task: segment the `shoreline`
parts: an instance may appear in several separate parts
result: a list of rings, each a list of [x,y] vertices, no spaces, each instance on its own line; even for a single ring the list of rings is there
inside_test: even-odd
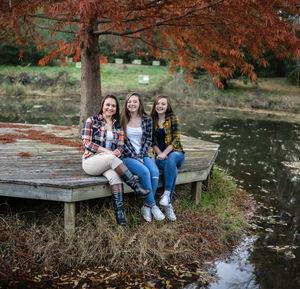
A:
[[[215,173],[214,184],[210,191],[203,191],[204,203],[198,208],[186,198],[186,185],[180,185],[176,191],[177,196],[174,204],[178,217],[178,222],[153,222],[149,224],[142,222],[140,214],[140,204],[129,207],[133,200],[127,199],[126,212],[130,226],[126,228],[119,228],[114,225],[114,216],[109,199],[101,205],[102,209],[92,208],[79,213],[78,236],[70,243],[63,241],[63,232],[61,227],[57,227],[55,217],[56,213],[50,213],[54,218],[51,222],[40,227],[37,233],[34,223],[21,221],[16,215],[3,215],[0,211],[0,215],[5,221],[0,227],[6,236],[6,240],[0,239],[0,243],[4,249],[1,258],[5,267],[0,265],[0,275],[7,277],[0,285],[22,284],[23,288],[48,288],[60,282],[66,282],[66,288],[76,288],[73,280],[80,280],[76,285],[93,284],[92,280],[97,281],[99,286],[107,285],[114,286],[122,284],[124,288],[137,282],[136,288],[146,287],[155,288],[168,285],[177,286],[198,280],[205,284],[215,280],[208,270],[217,258],[221,258],[232,251],[240,242],[244,236],[249,230],[251,217],[255,209],[255,202],[248,194],[241,190],[232,182],[232,178],[221,169],[217,169]],[[24,252],[17,260],[11,258],[14,252]],[[6,247],[10,240],[16,240],[15,247]],[[223,189],[217,189],[221,182],[225,184]],[[114,239],[106,240],[111,234],[115,235]],[[80,253],[85,251],[84,256]],[[17,213],[22,216],[22,212]],[[79,236],[81,241],[77,240]]]
[[[284,121],[294,123],[299,123],[300,121],[300,114],[282,111],[266,110],[262,109],[258,109],[243,107],[231,107],[218,105],[214,105],[209,103],[205,104],[189,104],[186,106],[190,105],[195,106],[201,108],[209,108],[233,111],[238,111],[245,112],[253,114],[258,114],[262,115],[266,114],[269,115],[278,116]]]

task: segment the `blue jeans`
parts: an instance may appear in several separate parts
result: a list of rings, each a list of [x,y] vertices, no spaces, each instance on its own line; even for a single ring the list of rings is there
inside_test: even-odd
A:
[[[178,168],[182,166],[184,162],[185,157],[184,153],[174,151],[176,152],[171,152],[168,156],[168,158],[164,160],[160,160],[156,159],[156,163],[159,168],[163,170],[164,176],[164,191],[170,191],[170,201],[172,204],[172,199],[175,187],[177,177],[178,173]]]
[[[144,164],[137,160],[132,158],[126,158],[122,159],[122,160],[128,168],[133,174],[138,176],[142,185],[146,188],[151,190],[151,193],[147,196],[146,201],[146,205],[152,206],[155,205],[155,194],[158,186],[159,176],[159,170],[154,161],[149,157],[145,157],[143,158]]]

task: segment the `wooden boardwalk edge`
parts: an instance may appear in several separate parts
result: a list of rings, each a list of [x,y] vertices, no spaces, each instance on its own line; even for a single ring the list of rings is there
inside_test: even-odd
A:
[[[80,201],[111,196],[110,186],[103,176],[94,177],[88,176],[81,170],[81,162],[80,141],[78,140],[77,127],[62,127],[50,125],[31,125],[0,123],[0,196],[35,199],[64,202],[64,211],[65,229],[67,234],[73,234],[75,230],[75,204]],[[218,155],[219,144],[217,144],[186,136],[182,136],[182,141],[185,152],[185,162],[179,172],[176,184],[182,184],[191,183],[192,194],[196,203],[199,204],[201,199],[201,182],[207,179]],[[124,192],[128,193],[132,191],[126,184]],[[162,177],[160,178],[159,187],[163,185]],[[67,146],[62,140],[68,140]],[[40,140],[39,135],[43,136]]]

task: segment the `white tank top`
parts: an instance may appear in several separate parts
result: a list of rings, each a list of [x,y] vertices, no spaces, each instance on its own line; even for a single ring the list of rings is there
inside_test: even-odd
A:
[[[126,128],[126,135],[128,139],[129,139],[135,150],[137,154],[139,154],[141,149],[142,130],[142,128],[140,127],[134,128],[136,127],[131,127],[127,125]]]
[[[113,135],[112,131],[107,131],[106,140],[106,149],[107,149],[111,150],[111,146],[113,141]]]

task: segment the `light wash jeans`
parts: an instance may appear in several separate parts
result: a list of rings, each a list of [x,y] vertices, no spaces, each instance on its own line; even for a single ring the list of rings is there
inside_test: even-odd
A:
[[[163,170],[164,178],[164,191],[170,191],[170,203],[172,203],[172,200],[176,182],[177,177],[178,173],[178,168],[182,166],[184,162],[185,157],[184,153],[175,151],[168,154],[168,158],[164,160],[160,160],[156,159],[156,163],[159,168]]]
[[[159,176],[159,170],[154,161],[149,157],[145,157],[143,158],[144,164],[137,160],[132,158],[123,158],[122,160],[128,168],[133,174],[138,176],[140,180],[140,183],[146,188],[151,190],[151,193],[147,196],[146,201],[146,205],[151,206],[155,205],[155,194],[158,186]]]

